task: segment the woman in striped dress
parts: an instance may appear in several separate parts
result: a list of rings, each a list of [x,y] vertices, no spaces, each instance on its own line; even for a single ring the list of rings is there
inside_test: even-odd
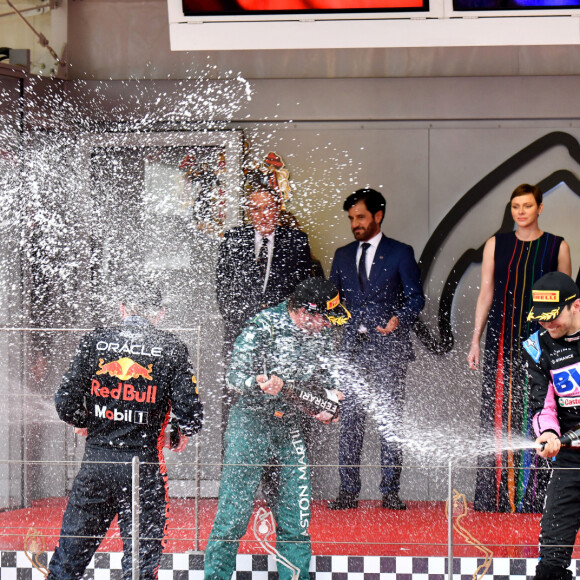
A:
[[[479,456],[474,505],[477,511],[502,512],[541,512],[548,475],[547,470],[535,470],[546,465],[533,450],[517,451],[503,451],[513,439],[517,441],[532,434],[528,406],[528,386],[525,370],[522,364],[522,342],[539,327],[525,319],[531,304],[531,288],[535,281],[548,272],[557,270],[571,275],[570,248],[563,238],[540,230],[538,220],[543,208],[541,190],[535,186],[523,184],[515,189],[511,197],[511,212],[516,227],[514,231],[497,234],[486,242],[483,252],[481,286],[475,313],[475,326],[470,350],[467,359],[470,368],[477,369],[480,361],[480,339],[487,322],[485,349],[483,356],[483,381],[481,415],[481,436],[495,440],[496,453]]]

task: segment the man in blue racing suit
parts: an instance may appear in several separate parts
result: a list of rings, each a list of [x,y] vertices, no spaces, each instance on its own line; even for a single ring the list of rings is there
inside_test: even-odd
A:
[[[551,272],[539,279],[534,285],[532,291],[533,306],[528,316],[529,320],[537,320],[543,329],[532,335],[524,344],[530,381],[531,407],[534,429],[537,436],[536,442],[541,446],[537,453],[544,458],[554,458],[552,475],[549,482],[541,521],[540,544],[540,560],[536,570],[536,580],[571,580],[573,576],[569,568],[575,540],[580,524],[580,451],[576,448],[562,446],[558,436],[580,426],[580,298],[579,289],[570,277],[560,272]]]

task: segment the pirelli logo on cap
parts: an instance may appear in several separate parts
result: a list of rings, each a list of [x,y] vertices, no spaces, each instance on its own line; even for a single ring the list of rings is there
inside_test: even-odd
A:
[[[542,290],[532,290],[532,297],[534,302],[549,302],[556,303],[560,302],[560,292],[557,290],[552,291]]]
[[[327,302],[327,310],[331,310],[337,307],[340,303],[340,297],[337,293],[336,297],[328,301]]]

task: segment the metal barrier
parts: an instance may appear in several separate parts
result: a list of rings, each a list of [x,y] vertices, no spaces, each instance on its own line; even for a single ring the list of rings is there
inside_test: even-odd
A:
[[[473,469],[473,467],[463,467],[450,461],[446,467],[447,475],[446,521],[447,529],[447,580],[453,580],[453,572],[454,552],[457,547],[474,546],[478,547],[475,538],[468,536],[458,523],[463,514],[458,515],[454,513],[458,505],[458,498],[461,494],[456,491],[453,484],[457,472],[462,469]],[[140,479],[142,462],[135,456],[131,464],[132,476],[132,534],[130,539],[132,547],[132,576],[134,580],[139,580],[139,547],[141,539],[148,539],[140,537]],[[208,538],[202,538],[200,532],[200,508],[201,494],[200,479],[202,466],[197,452],[195,461],[197,482],[195,488],[194,504],[195,514],[193,525],[193,537],[183,538],[176,538],[176,541],[193,541],[194,552],[200,552],[202,540],[207,542]],[[493,554],[492,550],[483,546],[479,546],[486,556],[487,568]],[[63,464],[71,462],[56,462],[38,461],[30,462],[31,466],[41,464],[48,465]],[[426,541],[414,545],[425,546],[428,553],[428,546],[441,547],[439,543]],[[341,553],[340,548],[343,542],[330,540],[326,540],[325,544],[335,544],[337,548],[337,555]],[[332,465],[312,465],[311,468],[324,467],[339,467]],[[0,532],[0,541],[3,535],[10,536],[9,530],[5,528],[4,533]],[[0,460],[0,465],[8,463],[20,463],[20,462]],[[457,533],[460,533],[465,542],[457,541]],[[362,468],[375,468],[380,466],[366,464]],[[54,537],[54,534],[44,533],[44,539]],[[10,513],[9,511],[0,512],[0,518]],[[196,435],[196,450],[199,445],[199,437]],[[442,470],[445,467],[440,465],[432,466]],[[376,542],[379,546],[385,543]],[[37,535],[37,540],[43,534]],[[408,465],[403,469],[410,469]],[[341,530],[336,530],[339,535]],[[484,567],[483,563],[480,568]]]
[[[135,456],[132,462],[132,576],[133,580],[139,580],[139,560],[140,510],[140,497],[139,499],[140,481],[139,458]]]
[[[475,466],[464,467],[450,460],[448,464],[443,466],[439,465],[434,467],[447,471],[446,500],[447,504],[447,539],[446,543],[447,553],[447,578],[451,580],[453,576],[453,564],[455,548],[464,545],[473,545],[474,538],[466,540],[467,544],[457,544],[454,532],[454,525],[455,495],[453,482],[458,470],[467,469],[475,469]],[[195,448],[195,457],[192,463],[182,462],[178,465],[193,465],[195,476],[195,492],[193,496],[194,508],[193,537],[186,539],[193,541],[193,552],[201,552],[202,542],[208,538],[201,538],[200,503],[202,499],[202,467],[221,467],[223,464],[202,464],[200,450],[200,436],[196,435],[193,441]],[[139,486],[141,462],[135,457],[132,463],[132,535],[131,539],[132,547],[132,575],[135,580],[139,577],[139,561],[140,529],[140,501]],[[4,465],[17,464],[22,467],[20,475],[21,485],[24,490],[28,485],[27,480],[30,467],[37,465],[47,466],[52,464],[69,465],[78,465],[81,460],[69,461],[54,461],[6,460],[0,459],[0,466]],[[73,332],[80,334],[92,329],[84,328],[6,328],[0,328],[0,332],[55,333],[61,335]],[[200,369],[201,349],[200,326],[192,328],[179,328],[170,330],[188,333],[194,333],[193,348],[195,355],[197,368]],[[314,468],[328,467],[339,468],[336,464],[321,465],[310,465]],[[21,506],[27,505],[27,496],[23,491]],[[380,468],[380,465],[374,465],[364,464],[360,468]],[[16,393],[13,395],[23,397],[23,405],[27,395],[22,393]],[[425,545],[441,546],[441,544],[425,542]],[[412,468],[408,465],[403,465],[404,470]],[[342,546],[342,542],[335,542],[337,547]],[[26,439],[27,435],[24,431],[21,438]],[[0,472],[0,495],[2,479]],[[421,469],[434,466],[420,466]],[[0,531],[0,540],[4,532]]]

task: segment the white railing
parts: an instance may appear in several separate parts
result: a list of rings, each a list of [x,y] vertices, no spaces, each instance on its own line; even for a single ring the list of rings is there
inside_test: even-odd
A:
[[[473,466],[465,467],[449,461],[448,465],[416,466],[422,468],[447,469],[447,489],[446,508],[447,530],[447,579],[452,580],[453,572],[454,551],[456,547],[474,546],[474,542],[462,535],[463,541],[457,541],[457,534],[461,532],[455,525],[459,516],[455,513],[458,493],[454,488],[453,482],[458,472],[463,469],[474,470]],[[130,539],[132,544],[132,573],[135,580],[139,579],[139,541],[148,538],[140,538],[140,469],[143,463],[135,456],[132,462],[132,538],[121,538],[125,540]],[[196,453],[196,461],[187,465],[195,465],[197,479],[194,500],[195,517],[190,537],[173,537],[168,533],[166,540],[179,540],[189,543],[193,542],[193,553],[200,552],[202,544],[207,542],[209,538],[200,536],[200,503],[203,499],[200,492],[200,480],[202,465],[199,459],[199,453]],[[16,522],[9,526],[0,527],[0,551],[3,551],[2,538],[15,540],[14,536],[22,537],[22,527]],[[432,555],[436,550],[440,552],[444,545],[429,537],[429,529],[425,529],[425,541],[415,542],[415,546],[424,546],[426,556]],[[346,542],[340,540],[340,530],[337,530],[337,538],[319,543],[336,545],[336,554],[340,554],[341,546],[347,543],[352,545],[357,543],[352,541]],[[74,463],[78,465],[79,461],[72,462],[52,461],[32,461],[30,465],[43,465],[47,467]],[[37,533],[37,539],[41,537],[43,542],[49,540],[54,541],[56,534],[46,530]],[[21,509],[25,512],[26,508],[16,508],[12,510],[5,510],[0,515],[6,517],[11,513],[15,514]],[[400,545],[400,542],[382,542],[378,540],[372,544],[388,546]],[[21,461],[8,460],[0,461],[0,467],[4,464],[21,464]],[[310,465],[311,469],[326,467],[339,467],[335,465],[318,465]],[[364,464],[361,468],[377,468],[381,466]],[[537,545],[522,545],[518,548],[537,548]],[[223,466],[223,464],[207,464],[208,467]],[[364,553],[365,542],[361,542],[361,553]],[[491,547],[484,547],[488,554],[492,553]],[[199,445],[199,436],[196,436],[196,449]],[[406,465],[402,469],[412,469],[412,466]],[[514,520],[514,526],[521,525]],[[256,542],[258,538],[246,541]],[[414,542],[410,542],[406,545],[411,546]],[[314,538],[314,544],[319,542]],[[125,461],[122,465],[129,465]],[[508,544],[497,544],[505,546]]]

